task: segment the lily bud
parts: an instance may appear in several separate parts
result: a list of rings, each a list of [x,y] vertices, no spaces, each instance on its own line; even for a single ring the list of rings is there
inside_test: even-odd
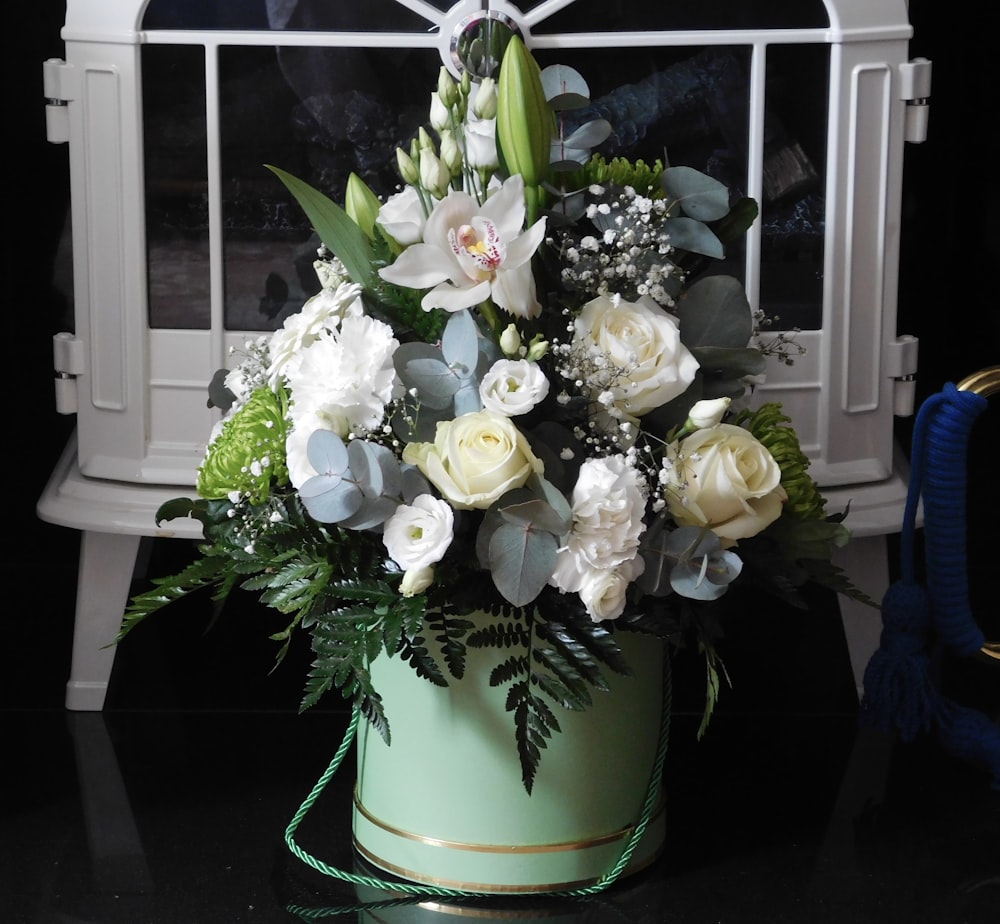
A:
[[[365,234],[370,239],[374,239],[374,227],[381,205],[379,199],[366,183],[356,174],[351,172],[346,185],[345,202],[345,210],[349,216]]]
[[[518,35],[514,35],[508,44],[502,60],[497,87],[497,138],[502,160],[510,174],[522,174],[526,187],[539,186],[545,177],[550,159],[551,140],[554,133],[554,117],[545,95],[540,76],[540,69]]]
[[[499,342],[501,349],[505,355],[511,357],[519,355],[522,343],[521,336],[512,322],[500,335]]]
[[[412,185],[416,185],[419,180],[419,172],[413,158],[402,149],[397,147],[396,153],[397,167],[401,176],[405,183]]]

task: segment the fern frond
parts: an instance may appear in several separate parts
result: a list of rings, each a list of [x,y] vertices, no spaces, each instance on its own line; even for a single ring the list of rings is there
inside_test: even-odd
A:
[[[152,579],[153,588],[134,596],[126,607],[121,626],[114,642],[119,642],[141,621],[169,604],[205,587],[216,585],[225,584],[226,564],[224,560],[209,556],[196,559],[186,566],[177,574],[170,577]]]

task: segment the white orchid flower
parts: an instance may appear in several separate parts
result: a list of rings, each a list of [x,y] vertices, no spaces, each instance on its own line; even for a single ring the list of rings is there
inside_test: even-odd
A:
[[[424,228],[423,241],[408,248],[389,266],[378,271],[381,277],[391,283],[416,289],[430,288],[420,303],[425,311],[438,307],[454,313],[491,298],[497,306],[517,317],[534,318],[540,313],[530,261],[545,235],[545,218],[540,219],[526,231],[522,231],[525,213],[524,184],[520,175],[511,176],[482,206],[467,192],[453,190],[436,205]]]

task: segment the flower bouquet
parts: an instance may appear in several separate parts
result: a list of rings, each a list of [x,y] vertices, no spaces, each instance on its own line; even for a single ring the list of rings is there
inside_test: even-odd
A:
[[[463,676],[471,648],[503,651],[489,684],[505,689],[524,788],[530,793],[546,741],[559,731],[558,710],[585,711],[606,684],[606,673],[628,674],[621,633],[642,633],[701,652],[707,669],[704,728],[725,674],[717,648],[724,597],[734,582],[750,579],[789,600],[811,578],[857,596],[829,555],[849,537],[840,517],[827,515],[790,421],[774,403],[753,408],[752,393],[769,352],[787,358],[783,336],[766,337],[738,279],[713,271],[757,216],[756,204],[688,167],[605,158],[595,152],[612,128],[601,119],[575,124],[571,115],[590,102],[586,80],[568,66],[541,69],[516,35],[507,47],[496,79],[456,80],[442,67],[426,127],[396,154],[402,186],[383,202],[356,174],[348,182],[344,207],[279,168],[270,168],[300,203],[321,240],[315,265],[323,288],[271,335],[251,340],[233,368],[215,376],[209,397],[223,412],[198,473],[197,498],[177,498],[158,510],[157,521],[192,515],[204,524],[199,557],[131,600],[120,635],[173,600],[210,585],[220,603],[237,586],[256,592],[282,618],[273,635],[281,659],[297,633],[308,633],[314,654],[301,708],[336,690],[389,743],[393,721],[370,674],[377,656],[396,658],[433,686]]]

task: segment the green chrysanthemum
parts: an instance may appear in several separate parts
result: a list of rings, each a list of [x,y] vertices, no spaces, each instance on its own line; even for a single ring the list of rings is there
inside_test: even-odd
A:
[[[256,389],[245,402],[223,426],[222,431],[210,445],[199,471],[197,491],[205,499],[223,499],[236,492],[254,504],[260,504],[269,496],[272,482],[281,486],[288,482],[285,446],[287,431],[285,416],[287,401],[283,389],[278,395],[267,386]]]
[[[782,473],[781,482],[788,495],[785,512],[803,520],[825,518],[825,500],[808,471],[811,462],[801,449],[796,431],[790,426],[791,418],[783,414],[779,403],[768,403],[755,410],[743,410],[737,417],[735,422],[746,429],[761,443],[766,447],[779,466]]]
[[[630,186],[643,195],[659,198],[664,195],[661,180],[663,169],[661,161],[657,160],[650,166],[640,159],[633,162],[621,157],[615,157],[609,162],[599,154],[593,156],[584,166],[584,185],[596,184],[603,185]]]

